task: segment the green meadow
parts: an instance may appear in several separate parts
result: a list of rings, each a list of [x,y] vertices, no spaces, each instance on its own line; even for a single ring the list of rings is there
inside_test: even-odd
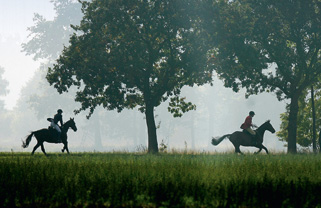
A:
[[[258,155],[212,154],[159,154],[155,155],[122,153],[74,153],[69,155],[52,153],[47,157],[39,153],[33,156],[23,153],[0,153],[0,207],[321,207],[320,192],[321,194],[321,156],[309,154],[287,155],[283,154],[269,155],[262,154]]]

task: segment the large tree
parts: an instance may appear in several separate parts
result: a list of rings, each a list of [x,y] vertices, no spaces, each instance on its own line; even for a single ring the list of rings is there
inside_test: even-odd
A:
[[[313,131],[313,123],[312,98],[309,91],[305,91],[299,100],[298,124],[297,135],[297,144],[303,147],[309,147],[313,146],[313,151],[316,152],[316,148],[317,144],[313,145],[314,132]],[[321,124],[321,120],[320,118],[321,114],[321,110],[320,106],[321,102],[321,88],[319,83],[315,87],[320,90],[314,91],[314,103],[316,107],[315,112],[316,122],[315,120],[316,130],[320,131]],[[289,106],[287,106],[285,113],[281,114],[281,118],[282,124],[281,122],[280,130],[277,134],[281,141],[287,141],[288,137],[288,132],[287,132],[289,116]]]
[[[286,99],[290,100],[289,109],[288,132],[288,153],[296,153],[297,119],[299,106],[298,105],[299,98],[306,89],[316,82],[321,73],[320,49],[321,47],[321,5],[320,1],[314,0],[285,0],[281,1],[271,0],[217,0],[214,4],[212,12],[207,19],[213,31],[215,49],[212,50],[212,66],[217,72],[220,78],[224,80],[225,86],[230,87],[237,91],[241,87],[247,88],[247,95],[255,94],[265,91],[275,92],[279,100]]]
[[[65,47],[55,66],[49,69],[46,79],[61,93],[67,91],[70,86],[75,85],[79,87],[75,100],[83,105],[78,111],[89,109],[91,114],[97,106],[101,105],[108,110],[116,109],[121,112],[124,108],[133,108],[138,106],[140,110],[145,113],[148,133],[148,152],[158,152],[158,147],[154,114],[154,108],[167,99],[171,98],[170,110],[177,115],[194,108],[192,104],[179,97],[181,88],[186,85],[202,84],[211,81],[211,73],[205,68],[207,46],[204,40],[203,34],[197,24],[199,20],[193,12],[197,7],[197,1],[181,0],[107,0],[101,1],[95,0],[90,3],[83,1],[82,6],[84,17],[79,26],[72,26],[78,32],[70,38],[70,47]]]

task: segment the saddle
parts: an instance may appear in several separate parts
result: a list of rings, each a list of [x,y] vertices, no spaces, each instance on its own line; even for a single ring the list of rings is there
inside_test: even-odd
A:
[[[243,133],[248,135],[252,136],[254,136],[247,131],[248,130],[243,129],[242,131]],[[256,132],[255,129],[254,131]]]

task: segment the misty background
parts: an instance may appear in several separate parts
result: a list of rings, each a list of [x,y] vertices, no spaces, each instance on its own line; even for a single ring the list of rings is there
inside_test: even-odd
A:
[[[48,68],[54,62],[55,58],[36,58],[33,54],[28,55],[21,45],[27,43],[35,37],[31,35],[30,27],[35,26],[36,18],[40,16],[48,22],[58,20],[59,13],[51,0],[12,0],[8,1],[0,0],[1,4],[0,23],[0,91],[0,151],[30,152],[36,143],[35,137],[31,142],[29,148],[25,149],[21,147],[22,141],[32,131],[48,127],[49,123],[46,118],[53,117],[59,107],[64,111],[63,118],[65,122],[71,117],[75,118],[78,132],[68,131],[68,138],[70,152],[85,151],[140,151],[147,147],[147,129],[144,115],[136,109],[132,110],[125,110],[120,113],[113,111],[108,111],[102,108],[97,108],[89,120],[85,118],[90,112],[83,112],[76,115],[72,112],[81,106],[73,100],[74,94],[72,89],[68,94],[59,95],[53,87],[48,84],[45,78]],[[196,110],[185,113],[181,118],[174,118],[167,110],[168,102],[162,103],[155,111],[156,118],[158,142],[168,145],[169,149],[219,152],[234,151],[233,145],[227,140],[223,141],[220,145],[215,147],[210,144],[212,136],[217,137],[240,130],[240,126],[249,112],[253,110],[256,114],[252,122],[259,126],[269,119],[277,132],[281,123],[280,114],[285,112],[286,101],[279,102],[274,94],[265,93],[251,96],[245,100],[245,89],[236,94],[230,89],[224,87],[222,81],[215,76],[213,86],[206,85],[199,87],[184,87],[181,95],[186,96],[186,100],[196,104]],[[265,135],[263,144],[272,152],[286,152],[285,143],[279,141],[275,134],[268,132]],[[61,51],[64,44],[68,45],[68,36],[60,42],[56,40],[62,37],[60,30],[52,30],[49,49]],[[82,14],[79,5],[75,2],[72,10],[68,11],[68,15],[74,17],[73,21],[80,21]],[[53,144],[45,143],[46,151],[60,151],[62,144]],[[257,150],[256,148],[240,147],[244,152]]]

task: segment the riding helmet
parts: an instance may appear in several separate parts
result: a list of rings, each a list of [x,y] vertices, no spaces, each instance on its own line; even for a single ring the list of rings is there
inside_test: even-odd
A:
[[[254,115],[256,114],[252,111],[250,111],[249,113],[250,115]]]
[[[60,109],[58,109],[57,111],[58,113],[62,113],[64,112]]]

